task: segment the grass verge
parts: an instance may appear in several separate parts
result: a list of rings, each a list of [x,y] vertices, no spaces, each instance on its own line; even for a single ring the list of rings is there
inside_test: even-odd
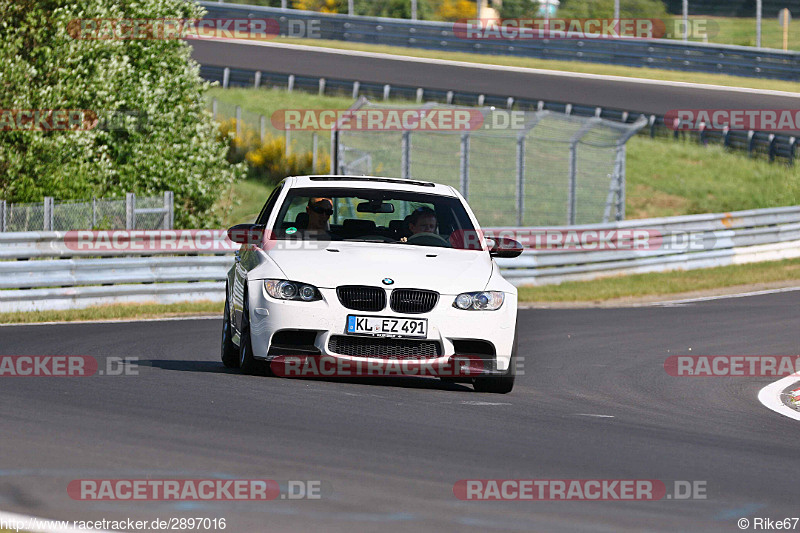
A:
[[[392,46],[329,40],[279,38],[270,42],[277,42],[349,50],[365,51],[424,58],[440,59],[485,64],[553,70],[558,71],[652,79],[666,81],[684,82],[794,92],[800,92],[800,83],[778,80],[734,76],[719,74],[676,71],[642,67],[634,67],[573,61],[549,60],[535,58],[429,50]]]
[[[594,302],[622,298],[666,295],[750,285],[756,284],[800,280],[800,258],[779,261],[746,264],[695,270],[618,276],[589,281],[567,282],[557,285],[533,286],[524,286],[519,288],[519,302]]]
[[[0,324],[50,322],[66,322],[100,320],[139,319],[173,317],[202,314],[218,314],[222,316],[224,303],[218,302],[205,302],[190,302],[171,304],[137,304],[109,305],[70,310],[0,313]]]
[[[709,20],[708,28],[715,24],[718,28],[718,34],[709,36],[708,42],[719,44],[728,44],[744,46],[756,46],[756,18],[699,16],[689,16],[690,20]],[[775,18],[764,18],[762,25],[762,46],[768,48],[783,49],[783,29]],[[789,24],[788,41],[788,50],[800,50],[800,25],[796,21]]]

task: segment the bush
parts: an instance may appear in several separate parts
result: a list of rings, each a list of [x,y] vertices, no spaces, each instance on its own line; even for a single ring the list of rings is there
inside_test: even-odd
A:
[[[456,21],[463,19],[474,19],[477,15],[477,5],[475,0],[442,0],[437,9],[435,17],[437,20]]]
[[[228,158],[232,163],[246,162],[248,166],[248,176],[270,185],[276,184],[287,176],[321,173],[327,173],[330,166],[330,156],[326,153],[321,153],[318,158],[317,167],[313,167],[313,151],[298,152],[293,149],[288,157],[285,153],[285,138],[266,135],[263,143],[255,130],[242,125],[240,137],[236,137],[236,119],[230,119],[220,123],[220,138],[226,140],[230,147]]]
[[[70,22],[76,19],[196,18],[203,14],[197,5],[183,0],[142,0],[120,3],[103,0],[0,0],[3,34],[0,45],[0,109],[76,109],[95,110],[102,116],[110,112],[126,111],[139,117],[115,128],[80,131],[0,131],[0,197],[13,202],[39,201],[45,196],[67,199],[120,196],[129,191],[146,196],[172,189],[176,200],[175,221],[177,227],[199,227],[217,223],[211,210],[216,200],[235,178],[244,177],[245,165],[232,166],[226,161],[227,145],[219,139],[217,126],[205,108],[203,94],[209,85],[201,81],[197,64],[190,59],[190,47],[182,40],[76,39],[69,34]]]

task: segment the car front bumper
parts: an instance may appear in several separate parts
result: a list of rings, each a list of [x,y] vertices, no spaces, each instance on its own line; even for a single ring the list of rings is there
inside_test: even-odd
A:
[[[347,315],[413,318],[428,320],[427,341],[439,342],[441,355],[425,358],[428,363],[441,364],[452,359],[456,352],[455,342],[467,340],[478,340],[490,343],[494,348],[493,364],[484,366],[485,373],[506,373],[509,367],[515,335],[517,308],[516,294],[507,293],[502,307],[494,311],[465,311],[452,306],[456,294],[441,294],[437,304],[431,312],[420,314],[403,314],[394,312],[388,307],[380,312],[361,312],[345,308],[340,302],[334,288],[319,288],[323,300],[311,302],[275,299],[267,295],[262,280],[250,280],[248,284],[251,340],[254,356],[258,359],[266,360],[271,358],[270,350],[274,333],[285,330],[303,330],[316,332],[313,344],[319,354],[352,361],[382,357],[380,353],[355,356],[335,352],[330,349],[331,335],[355,337],[346,333]]]

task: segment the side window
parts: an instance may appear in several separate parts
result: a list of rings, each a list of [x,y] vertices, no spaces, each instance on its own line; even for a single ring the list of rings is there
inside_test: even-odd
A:
[[[256,224],[262,225],[266,224],[275,205],[283,187],[283,182],[281,182],[273,191],[269,197],[265,205],[256,220]]]

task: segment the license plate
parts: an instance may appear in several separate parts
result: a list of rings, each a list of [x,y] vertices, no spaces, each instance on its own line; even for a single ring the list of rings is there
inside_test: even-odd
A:
[[[427,319],[416,319],[361,316],[348,315],[346,333],[352,334],[366,335],[388,337],[419,337],[423,338],[427,337]]]

